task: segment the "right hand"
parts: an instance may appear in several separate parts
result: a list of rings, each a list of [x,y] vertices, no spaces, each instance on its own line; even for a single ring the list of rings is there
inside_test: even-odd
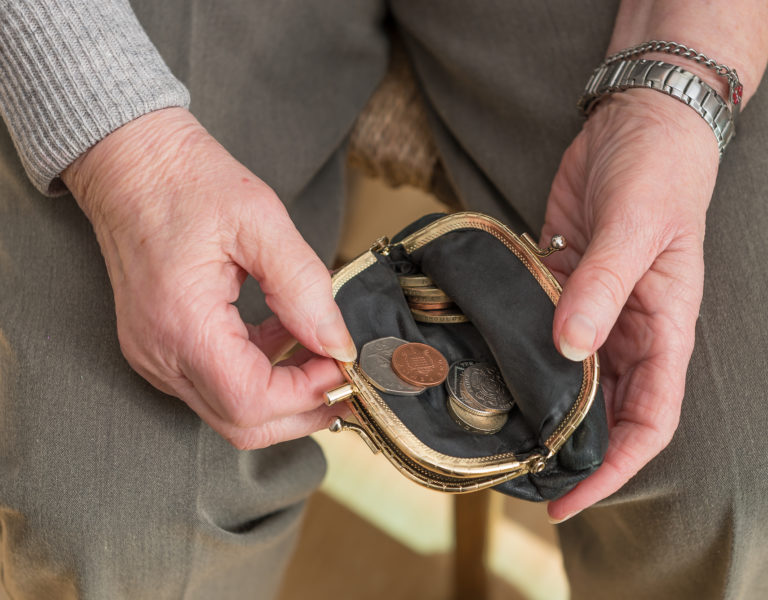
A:
[[[718,146],[710,128],[697,114],[678,100],[645,90],[630,90],[604,98],[565,153],[551,188],[542,239],[561,232],[569,241],[569,250],[553,255],[547,264],[564,287],[554,315],[553,336],[559,350],[566,357],[579,362],[601,348],[600,374],[610,435],[604,461],[597,470],[562,497],[549,504],[549,515],[558,522],[613,494],[666,447],[678,426],[685,389],[687,367],[694,347],[695,328],[703,293],[704,267],[703,245],[706,212],[715,184],[718,167]]]
[[[181,398],[209,425],[239,449],[253,449],[300,437],[327,426],[339,410],[322,405],[322,392],[344,381],[332,358],[348,362],[355,358],[356,350],[331,293],[330,273],[301,236],[274,192],[221,147],[186,109],[170,108],[150,113],[116,130],[82,156],[61,175],[93,225],[103,253],[114,293],[120,346],[130,365],[159,390]],[[233,304],[248,273],[259,282],[275,316],[257,326],[244,323]],[[294,336],[309,352],[285,366],[272,366],[270,359],[284,351]]]

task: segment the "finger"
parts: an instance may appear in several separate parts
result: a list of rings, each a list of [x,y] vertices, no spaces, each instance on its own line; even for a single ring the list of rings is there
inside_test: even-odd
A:
[[[208,425],[237,448],[241,450],[249,450],[263,448],[282,442],[299,438],[329,427],[334,418],[347,416],[349,409],[345,406],[328,406],[322,405],[306,412],[276,419],[258,426],[245,428],[237,427],[219,417],[210,407],[207,402],[190,382],[180,396]]]
[[[619,226],[607,226],[598,229],[581,260],[566,282],[555,312],[553,334],[556,346],[565,357],[575,361],[581,361],[595,352],[605,341],[636,283],[649,268],[658,252],[655,242],[638,232],[628,233],[628,228]]]
[[[548,510],[551,519],[558,522],[566,519],[617,491],[660,452],[667,446],[678,424],[684,387],[684,367],[682,378],[677,367],[665,368],[663,355],[638,368],[619,392],[626,395],[615,417],[616,421],[611,429],[608,448],[602,465],[591,475],[563,497],[550,503]]]
[[[345,362],[355,360],[356,348],[331,293],[331,280],[328,270],[295,228],[283,206],[276,197],[257,205],[262,213],[240,224],[234,259],[258,280],[266,297],[267,303],[283,324],[303,345],[317,353],[332,357]]]
[[[560,499],[550,502],[547,510],[551,521],[558,523],[568,519],[619,490],[668,444],[672,432],[665,432],[649,427],[639,427],[629,422],[617,423],[611,432],[608,449],[603,463],[595,472]]]
[[[267,319],[258,325],[254,325],[246,323],[249,339],[253,344],[260,348],[273,365],[289,355],[293,349],[298,343],[293,336],[280,322],[276,316],[272,316]]]
[[[279,418],[312,410],[322,403],[322,393],[338,384],[340,373],[336,363],[326,358],[315,358],[298,366],[272,367],[268,358],[249,339],[248,330],[240,319],[237,309],[228,303],[222,303],[211,311],[197,335],[187,343],[180,356],[180,368],[218,417],[237,427],[254,427]]]
[[[297,366],[302,364],[313,358],[317,358],[317,355],[308,349],[298,346],[295,352],[294,352],[279,363],[280,366]],[[341,380],[340,384],[344,382]]]
[[[685,377],[693,346],[693,335],[700,293],[697,286],[690,286],[687,293],[688,298],[665,304],[663,298],[669,298],[671,287],[684,288],[684,284],[669,279],[663,287],[656,281],[662,277],[657,271],[645,276],[637,288],[644,293],[649,286],[656,292],[648,302],[652,318],[638,314],[622,316],[621,327],[643,330],[644,341],[635,340],[631,349],[626,347],[626,339],[606,345],[606,353],[614,356],[614,364],[618,366],[618,378],[605,388],[606,398],[612,407],[609,444],[604,461],[600,468],[563,497],[549,504],[549,514],[553,520],[560,521],[613,494],[668,445],[677,427],[685,388]],[[639,351],[639,361],[631,362],[625,357]],[[699,270],[695,262],[688,267],[692,271]]]

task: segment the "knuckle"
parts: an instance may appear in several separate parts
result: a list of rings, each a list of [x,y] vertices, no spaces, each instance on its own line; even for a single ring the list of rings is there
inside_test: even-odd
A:
[[[672,427],[661,430],[658,437],[659,452],[665,448],[670,444],[674,436],[675,428],[673,427]]]
[[[249,444],[246,436],[242,435],[235,435],[226,439],[235,449],[243,451],[253,449]]]
[[[265,412],[263,408],[263,403],[247,398],[233,396],[229,396],[228,398],[222,399],[220,403],[222,414],[220,416],[231,426],[242,429],[247,429],[260,426],[265,420]]]
[[[320,299],[326,296],[330,297],[331,287],[329,274],[316,257],[311,254],[305,254],[297,255],[285,262],[284,269],[279,277],[266,287],[265,292],[271,296],[282,296],[289,295],[292,300],[303,299],[307,300],[314,299]]]
[[[272,407],[277,404],[277,400],[269,388],[269,376],[260,372],[256,366],[253,373],[243,373],[229,369],[219,371],[220,382],[216,387],[219,394],[219,403],[224,414],[219,415],[230,425],[242,429],[258,428],[272,419]]]
[[[589,287],[593,288],[590,293],[594,298],[603,300],[606,305],[605,308],[614,307],[622,307],[629,294],[629,290],[622,275],[613,267],[602,263],[591,264],[589,273],[590,279]]]
[[[280,216],[288,214],[278,195],[272,187],[264,181],[258,178],[254,178],[248,182],[253,187],[253,191],[258,195],[261,205],[258,210],[262,211],[266,208]]]
[[[640,459],[633,453],[623,448],[616,448],[616,449],[612,458],[612,466],[619,475],[622,481],[627,481],[633,477],[639,470],[639,464],[642,464],[642,459]]]
[[[256,449],[261,449],[269,447],[281,441],[278,430],[278,427],[273,423],[267,423],[258,428],[257,432],[252,440],[252,446]]]
[[[260,426],[244,430],[228,438],[230,444],[239,450],[254,450],[267,448],[278,443],[282,440],[279,429],[276,423],[267,423]]]

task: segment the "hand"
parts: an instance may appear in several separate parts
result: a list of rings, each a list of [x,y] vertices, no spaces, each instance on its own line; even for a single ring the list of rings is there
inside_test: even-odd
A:
[[[338,410],[322,406],[321,393],[344,380],[331,357],[346,361],[354,359],[356,351],[331,294],[330,276],[326,268],[298,233],[274,192],[224,150],[184,108],[170,108],[145,115],[107,136],[61,175],[91,221],[102,249],[114,293],[120,346],[130,365],[158,389],[182,399],[206,422],[239,449],[258,448],[305,435],[324,427]],[[258,326],[245,324],[233,304],[248,273],[258,280],[275,317]],[[272,367],[270,360],[289,347],[293,335],[308,349],[285,366]]]
[[[564,155],[549,197],[542,241],[557,233],[565,234],[569,249],[551,256],[548,264],[565,287],[554,317],[553,336],[558,349],[567,357],[579,361],[600,348],[601,375],[610,432],[609,445],[603,466],[564,496],[548,505],[551,520],[562,521],[618,490],[669,443],[678,423],[703,286],[703,243],[706,211],[714,186],[718,165],[717,145],[711,129],[693,110],[678,101],[651,90],[632,90],[607,97],[596,109]]]

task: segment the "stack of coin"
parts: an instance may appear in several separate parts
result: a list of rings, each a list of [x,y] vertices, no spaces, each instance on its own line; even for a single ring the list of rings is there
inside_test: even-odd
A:
[[[449,413],[460,426],[469,431],[485,434],[497,433],[507,422],[509,413],[513,405],[513,400],[498,368],[491,364],[468,359],[459,361],[451,365],[446,382],[448,397],[447,405]]]
[[[440,352],[430,345],[418,343],[410,343],[399,338],[391,336],[370,341],[363,346],[360,353],[359,365],[366,378],[378,389],[388,394],[410,396],[417,395],[429,387],[440,385],[445,379],[448,373],[448,363]]]
[[[427,323],[439,323],[446,324],[468,322],[467,318],[449,296],[439,288],[435,286],[430,278],[422,274],[404,275],[399,277],[399,282],[415,321]]]

